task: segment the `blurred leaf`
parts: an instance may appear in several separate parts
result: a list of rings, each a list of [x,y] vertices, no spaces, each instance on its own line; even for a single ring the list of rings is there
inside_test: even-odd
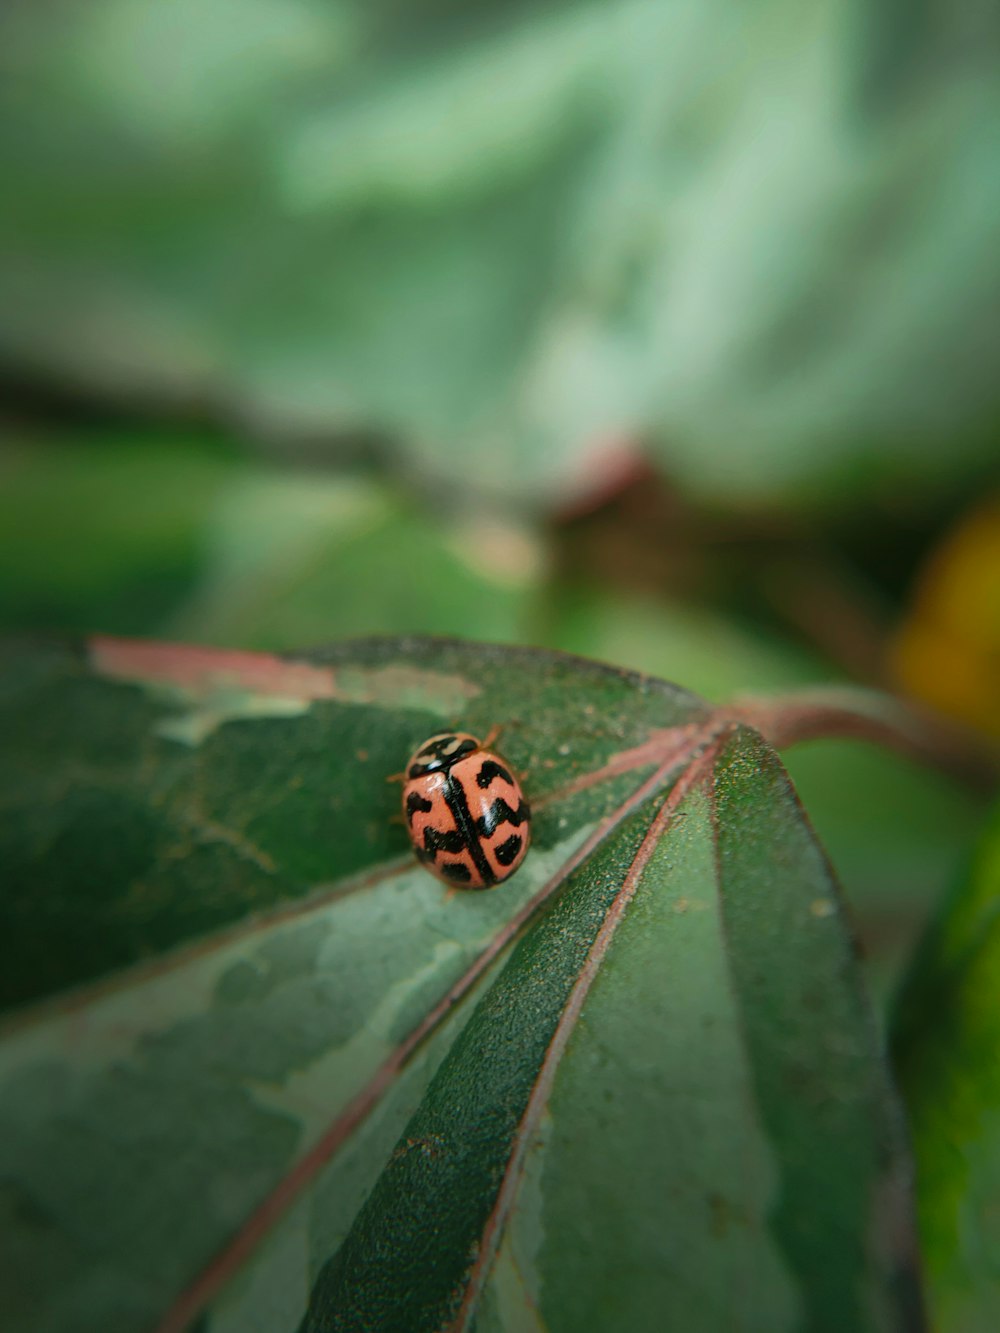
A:
[[[813,654],[771,634],[760,626],[722,615],[715,607],[686,605],[679,602],[598,588],[557,588],[546,614],[551,645],[562,650],[625,664],[638,671],[691,683],[702,696],[714,702],[728,702],[737,693],[771,690],[827,680],[830,668]]]
[[[337,636],[361,635],[385,631],[473,634],[487,640],[516,640],[545,567],[541,543],[529,530],[475,511],[462,518],[422,511],[385,486],[368,479],[258,470],[234,478],[211,518],[209,548],[201,587],[167,627],[172,636],[211,643],[282,649]]]
[[[3,979],[8,1000],[41,1000],[10,1019],[0,1052],[5,1312],[24,1331],[180,1329],[200,1311],[203,1330],[439,1329],[463,1310],[483,1329],[615,1329],[724,1328],[911,1330],[921,1326],[900,1129],[831,873],[777,758],[760,738],[670,685],[544,652],[415,640],[360,641],[297,660],[99,639],[83,650],[10,648],[2,677],[5,772]],[[490,894],[450,893],[402,854],[406,835],[388,822],[399,795],[384,782],[421,738],[447,724],[483,730],[495,721],[536,810],[534,849],[514,882]]]
[[[871,984],[881,1001],[893,996],[925,924],[962,865],[982,817],[983,802],[940,773],[913,764],[892,753],[842,740],[804,745],[788,752],[787,766],[818,833],[836,865],[854,913]]]
[[[0,345],[17,364],[40,365],[111,393],[196,394],[276,438],[309,429],[328,439],[363,426],[389,432],[452,502],[475,490],[538,506],[592,486],[610,447],[642,437],[684,489],[745,504],[796,494],[827,505],[872,488],[933,494],[944,478],[972,476],[992,459],[1000,401],[992,362],[1000,268],[994,228],[1000,178],[991,168],[998,110],[993,15],[966,5],[891,6],[861,21],[845,0],[805,8],[777,0],[745,10],[732,4],[552,3],[546,6],[360,5],[354,0],[188,0],[165,9],[136,0],[40,1],[4,7],[0,27],[4,64],[0,168],[9,183],[0,217]]]
[[[164,433],[90,435],[77,431],[64,442],[4,441],[0,456],[0,557],[7,572],[0,591],[0,624],[13,628],[98,630],[122,634],[156,634],[215,644],[275,649],[382,631],[466,634],[489,640],[517,640],[544,569],[543,549],[529,530],[480,511],[436,517],[370,477],[262,465]]]
[[[967,878],[931,932],[900,1002],[894,1041],[895,1062],[907,1102],[917,1160],[919,1220],[935,1327],[943,1333],[993,1333],[1000,1313],[1000,1011],[996,1000],[1000,984],[1000,810],[992,817]]]
[[[5,435],[0,445],[0,563],[6,572],[0,583],[0,625],[25,629],[102,630],[128,634],[154,631],[200,579],[205,524],[234,464],[224,453],[195,438],[147,432],[142,435],[73,433],[68,439],[42,444]]]
[[[895,677],[901,688],[943,712],[1000,738],[1000,497],[993,497],[968,514],[935,550],[918,580],[911,609],[896,634],[892,657]]]

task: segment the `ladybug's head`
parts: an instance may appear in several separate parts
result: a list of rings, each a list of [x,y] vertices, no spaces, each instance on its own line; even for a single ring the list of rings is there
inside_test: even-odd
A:
[[[457,759],[473,753],[480,748],[480,741],[475,737],[465,733],[442,733],[432,737],[417,749],[411,759],[407,769],[407,778],[413,779],[435,771],[448,769]]]

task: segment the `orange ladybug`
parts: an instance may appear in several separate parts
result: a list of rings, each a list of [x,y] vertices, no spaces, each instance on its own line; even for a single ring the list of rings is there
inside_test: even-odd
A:
[[[433,874],[452,886],[485,890],[507,880],[523,862],[530,842],[530,810],[519,783],[503,759],[475,737],[464,733],[443,733],[432,737],[417,749],[406,768],[403,791],[403,813],[417,857]]]

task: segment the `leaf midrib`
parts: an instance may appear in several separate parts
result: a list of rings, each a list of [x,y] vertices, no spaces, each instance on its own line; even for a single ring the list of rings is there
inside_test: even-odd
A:
[[[734,727],[729,720],[676,729],[686,738],[591,834],[493,939],[440,1001],[387,1058],[304,1157],[299,1160],[226,1245],[178,1298],[158,1325],[154,1333],[181,1333],[235,1273],[267,1232],[378,1103],[417,1052],[496,959],[513,942],[571,875],[627,818],[674,779],[684,781],[707,750]]]
[[[585,1001],[608,949],[651,859],[679,807],[697,785],[709,776],[716,758],[734,726],[729,724],[716,728],[713,737],[693,756],[661,805],[637,849],[620,889],[609,907],[563,1009],[516,1132],[494,1207],[481,1234],[475,1266],[471,1269],[465,1296],[456,1318],[449,1324],[447,1333],[465,1333],[474,1314],[508,1214],[516,1196],[527,1153],[543,1115],[560,1062],[579,1019]]]

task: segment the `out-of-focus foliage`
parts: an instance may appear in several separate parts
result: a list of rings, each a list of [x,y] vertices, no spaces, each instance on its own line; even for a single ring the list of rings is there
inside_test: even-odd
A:
[[[902,997],[895,1040],[895,1058],[909,1106],[920,1183],[919,1214],[928,1285],[937,1327],[950,1333],[993,1333],[1000,1303],[1000,1035],[1000,809],[987,828],[967,880],[951,900],[916,963]]]
[[[385,631],[457,633],[488,640],[514,640],[525,624],[525,601],[541,575],[542,549],[524,530],[487,519],[438,518],[369,476],[281,468],[245,459],[175,433],[136,439],[120,432],[97,439],[81,434],[55,444],[7,443],[0,453],[0,558],[10,575],[0,585],[0,616],[8,627],[156,634],[204,643],[278,649]]]
[[[641,437],[687,490],[744,504],[794,493],[819,503],[900,485],[925,490],[945,476],[967,475],[989,457],[1000,401],[993,359],[1000,278],[996,11],[976,0],[930,0],[918,6],[673,0],[669,3],[362,4],[357,0],[90,0],[17,0],[0,13],[1,84],[0,345],[8,360],[105,391],[198,399],[278,441],[306,432],[334,441],[359,431],[381,430],[452,496],[480,490],[536,505],[595,485],[617,441]]]
[[[146,634],[169,618],[171,611],[200,579],[212,513],[235,465],[201,441],[169,431],[158,437],[145,430],[141,435],[68,433],[59,443],[5,435],[0,450],[0,616],[4,629],[59,630],[113,629],[122,634]]]
[[[896,676],[901,687],[943,711],[1000,738],[1000,497],[995,497],[969,514],[935,551],[920,580],[910,612],[897,634],[892,657]]]

